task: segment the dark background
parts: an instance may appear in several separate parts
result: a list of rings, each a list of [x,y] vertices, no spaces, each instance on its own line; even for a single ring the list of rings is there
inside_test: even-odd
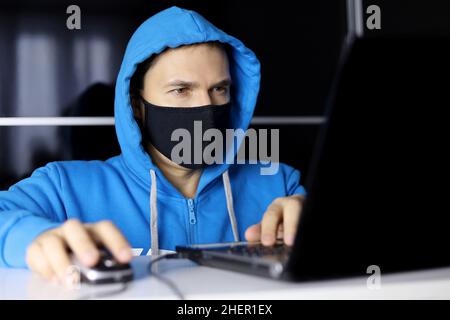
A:
[[[113,116],[113,85],[129,38],[137,27],[146,19],[157,12],[173,5],[195,10],[226,32],[240,39],[257,54],[262,66],[261,90],[255,116],[322,116],[347,26],[345,1],[334,0],[294,1],[289,0],[269,1],[224,1],[218,0],[198,1],[86,1],[27,1],[0,1],[0,117],[19,116]],[[106,159],[120,152],[113,127],[0,127],[0,190],[27,176],[36,168],[50,161],[77,159]],[[363,1],[364,10],[369,4],[378,4],[381,8],[382,30],[365,30],[365,37],[380,37],[430,35],[450,35],[450,1],[428,1],[387,1]],[[319,125],[264,125],[259,127],[280,129],[280,159],[308,174],[309,164]],[[67,30],[66,25],[66,7],[76,3],[81,9],[82,30]]]

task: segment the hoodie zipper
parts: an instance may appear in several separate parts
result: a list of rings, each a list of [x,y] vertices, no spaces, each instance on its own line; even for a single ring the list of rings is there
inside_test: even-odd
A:
[[[187,202],[189,214],[189,222],[191,227],[189,228],[190,230],[190,240],[192,244],[194,241],[194,239],[195,225],[197,221],[196,218],[196,214],[195,210],[194,199],[187,199]]]

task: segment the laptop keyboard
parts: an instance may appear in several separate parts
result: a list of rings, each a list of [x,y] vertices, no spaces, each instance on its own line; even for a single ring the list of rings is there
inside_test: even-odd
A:
[[[240,245],[233,245],[229,247],[223,248],[221,250],[215,249],[214,251],[218,250],[222,252],[237,255],[248,257],[272,257],[285,258],[289,256],[291,250],[291,246],[286,246],[282,241],[278,241],[275,245],[271,246],[265,246],[259,243],[252,243]]]
[[[213,267],[220,268],[256,275],[260,275],[266,277],[278,278],[283,274],[285,266],[289,259],[292,247],[285,245],[282,240],[278,240],[273,246],[265,246],[258,242],[236,242],[193,245],[189,247],[177,247],[177,252],[184,258],[190,259],[200,264]]]

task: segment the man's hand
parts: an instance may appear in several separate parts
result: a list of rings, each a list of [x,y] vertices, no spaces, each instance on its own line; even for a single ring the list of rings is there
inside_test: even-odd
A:
[[[303,197],[299,195],[292,195],[294,196],[281,197],[274,200],[268,207],[260,223],[250,226],[246,231],[245,236],[248,241],[257,241],[261,240],[262,244],[269,246],[274,244],[277,238],[283,238],[286,245],[293,245],[302,209]]]
[[[55,281],[66,281],[67,273],[71,264],[69,253],[69,248],[82,263],[88,267],[92,267],[97,263],[100,256],[98,248],[99,243],[109,250],[119,262],[126,263],[130,261],[132,257],[130,246],[125,238],[113,223],[109,221],[103,221],[93,224],[83,224],[77,220],[72,219],[67,221],[62,226],[47,231],[38,236],[27,249],[26,261],[30,269],[47,279]]]

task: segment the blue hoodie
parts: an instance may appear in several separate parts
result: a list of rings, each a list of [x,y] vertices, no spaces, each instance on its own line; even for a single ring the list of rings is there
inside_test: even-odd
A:
[[[68,219],[75,218],[87,224],[109,219],[121,230],[135,250],[135,254],[148,254],[151,247],[154,254],[162,250],[174,250],[176,245],[199,243],[226,242],[244,239],[245,230],[251,225],[259,222],[268,205],[276,198],[305,192],[300,183],[300,172],[281,163],[275,175],[260,175],[262,164],[216,164],[203,169],[195,197],[188,200],[165,178],[141,144],[141,132],[134,118],[130,103],[129,90],[130,79],[139,63],[169,47],[173,48],[189,44],[211,41],[219,41],[231,47],[230,68],[233,84],[233,103],[232,119],[234,127],[246,130],[250,123],[258,95],[260,80],[260,64],[253,52],[244,46],[242,42],[217,28],[195,12],[173,7],[152,16],[138,28],[129,41],[117,80],[115,92],[115,126],[122,153],[105,161],[69,161],[53,162],[35,170],[31,176],[10,187],[8,191],[0,191],[0,267],[26,267],[26,249],[39,234],[51,228],[58,227]]]

